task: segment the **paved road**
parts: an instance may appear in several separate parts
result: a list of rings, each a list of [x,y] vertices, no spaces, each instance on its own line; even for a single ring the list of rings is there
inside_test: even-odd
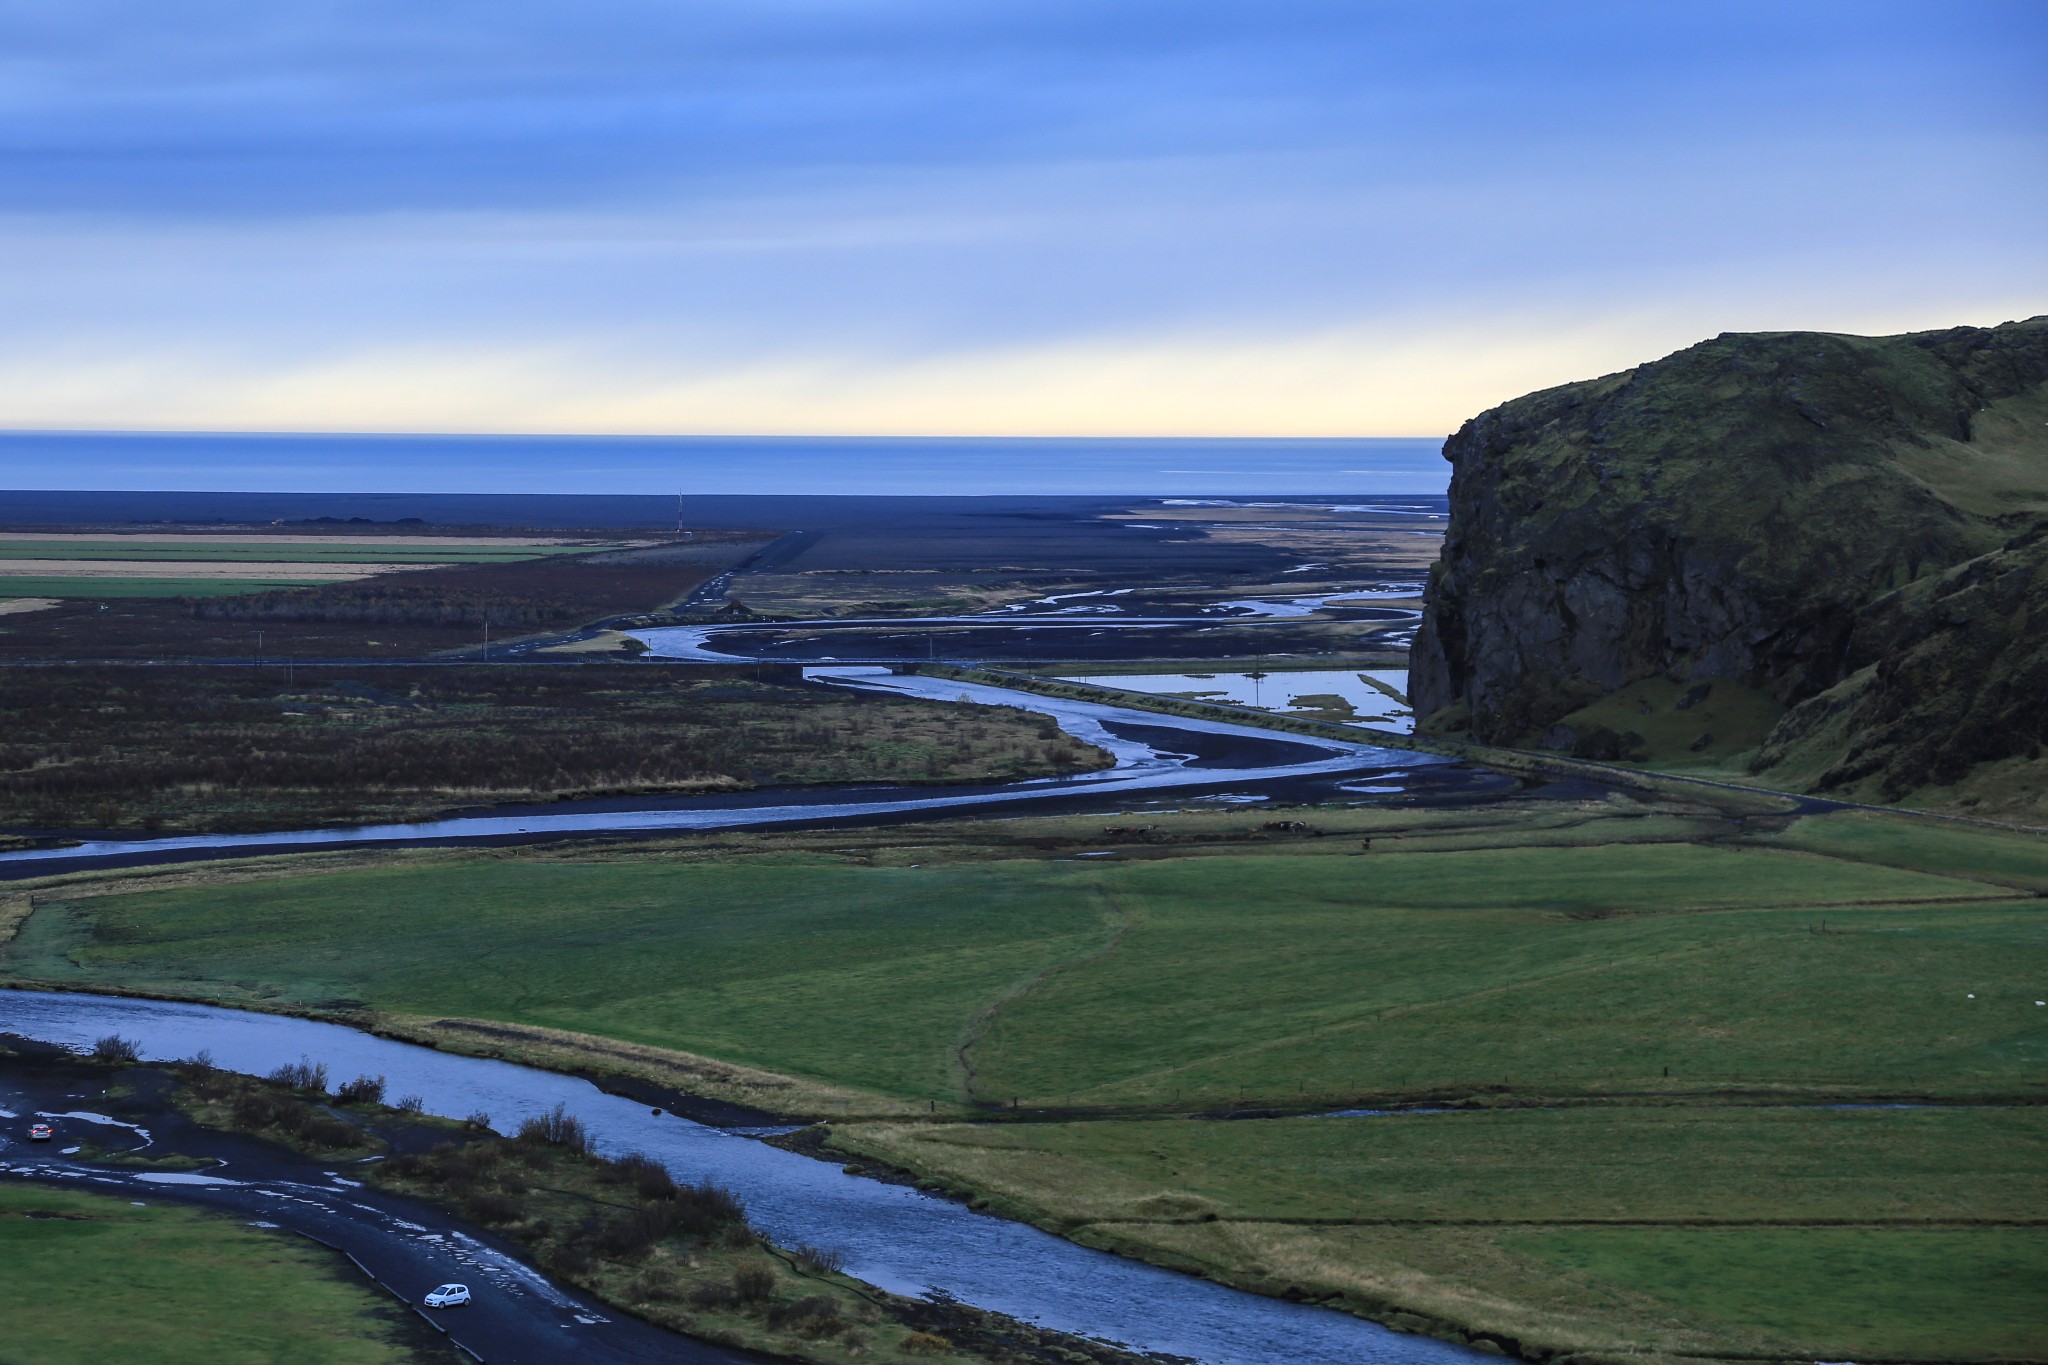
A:
[[[229,1213],[255,1225],[291,1229],[351,1255],[385,1288],[412,1305],[434,1286],[452,1280],[470,1285],[475,1304],[433,1315],[455,1341],[491,1365],[650,1365],[732,1365],[769,1359],[671,1334],[553,1282],[489,1233],[457,1222],[434,1208],[367,1189],[349,1164],[322,1164],[238,1136],[199,1128],[162,1103],[106,1101],[96,1085],[64,1071],[0,1069],[0,1179],[27,1180],[152,1201],[172,1201]],[[109,1147],[215,1156],[226,1164],[196,1176],[82,1163],[62,1151],[84,1138]],[[53,1143],[30,1145],[26,1125],[37,1115],[50,1115],[60,1131]]]

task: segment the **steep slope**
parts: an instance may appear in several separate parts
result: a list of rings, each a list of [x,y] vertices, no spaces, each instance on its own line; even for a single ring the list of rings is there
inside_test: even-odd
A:
[[[2009,694],[1984,689],[1993,676],[2032,686],[2048,623],[2038,607],[2039,549],[2025,534],[2048,515],[2048,317],[2004,325],[1875,339],[1810,333],[1725,335],[1637,369],[1524,397],[1478,416],[1451,438],[1451,525],[1415,648],[1411,694],[1430,728],[1499,743],[1540,744],[1608,757],[1734,756],[1826,788],[1867,787],[1889,799],[2031,751],[2040,733]],[[1958,735],[1907,737],[1914,728],[1954,723]]]
[[[2048,816],[2048,548],[2046,525],[1993,552],[1883,598],[1858,614],[1849,656],[1872,661],[1835,686],[1799,704],[1776,725],[1754,757],[1752,771],[1790,784],[1876,801],[1899,801],[1918,796],[1926,802]]]

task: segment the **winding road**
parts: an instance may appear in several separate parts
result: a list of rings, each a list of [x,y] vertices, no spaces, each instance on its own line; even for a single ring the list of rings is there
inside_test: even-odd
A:
[[[644,1365],[648,1362],[719,1365],[767,1359],[669,1333],[548,1280],[487,1231],[456,1222],[435,1208],[368,1189],[348,1164],[323,1165],[253,1140],[197,1126],[167,1105],[86,1099],[77,1081],[57,1073],[0,1066],[0,1178],[71,1187],[145,1202],[168,1201],[210,1209],[258,1226],[290,1230],[347,1256],[382,1289],[411,1306],[440,1282],[465,1282],[475,1297],[471,1307],[429,1317],[473,1356],[492,1365],[554,1365],[570,1359],[591,1365]],[[154,1171],[78,1161],[62,1153],[83,1139],[108,1150],[150,1155],[171,1151],[215,1158],[220,1164],[205,1173]],[[46,1118],[58,1126],[57,1142],[30,1146],[19,1134],[33,1116]],[[100,1112],[99,1106],[121,1109],[121,1116]]]

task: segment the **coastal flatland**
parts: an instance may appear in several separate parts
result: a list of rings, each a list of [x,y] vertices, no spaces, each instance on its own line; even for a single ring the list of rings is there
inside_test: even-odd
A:
[[[1510,803],[1481,810],[1310,810],[1293,831],[1238,810],[1164,815],[1135,843],[1074,818],[685,840],[657,848],[381,855],[314,870],[284,862],[48,885],[0,958],[8,978],[362,1017],[445,1045],[656,1074],[665,1057],[703,1089],[830,1121],[814,1139],[1090,1242],[1245,1285],[1537,1353],[2033,1359],[2048,1323],[2048,1088],[2043,1088],[2048,922],[2034,885],[2048,874],[2048,847],[2032,836],[1967,829],[1961,855],[1928,826],[1868,815],[1750,820],[1694,804],[1611,801]],[[1324,1118],[1343,1109],[1454,1111]]]

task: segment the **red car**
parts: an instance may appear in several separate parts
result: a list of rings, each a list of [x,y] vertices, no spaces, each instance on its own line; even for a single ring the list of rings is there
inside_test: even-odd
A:
[[[39,1122],[31,1125],[28,1131],[29,1140],[33,1142],[44,1142],[52,1140],[54,1136],[54,1126],[45,1122]]]

